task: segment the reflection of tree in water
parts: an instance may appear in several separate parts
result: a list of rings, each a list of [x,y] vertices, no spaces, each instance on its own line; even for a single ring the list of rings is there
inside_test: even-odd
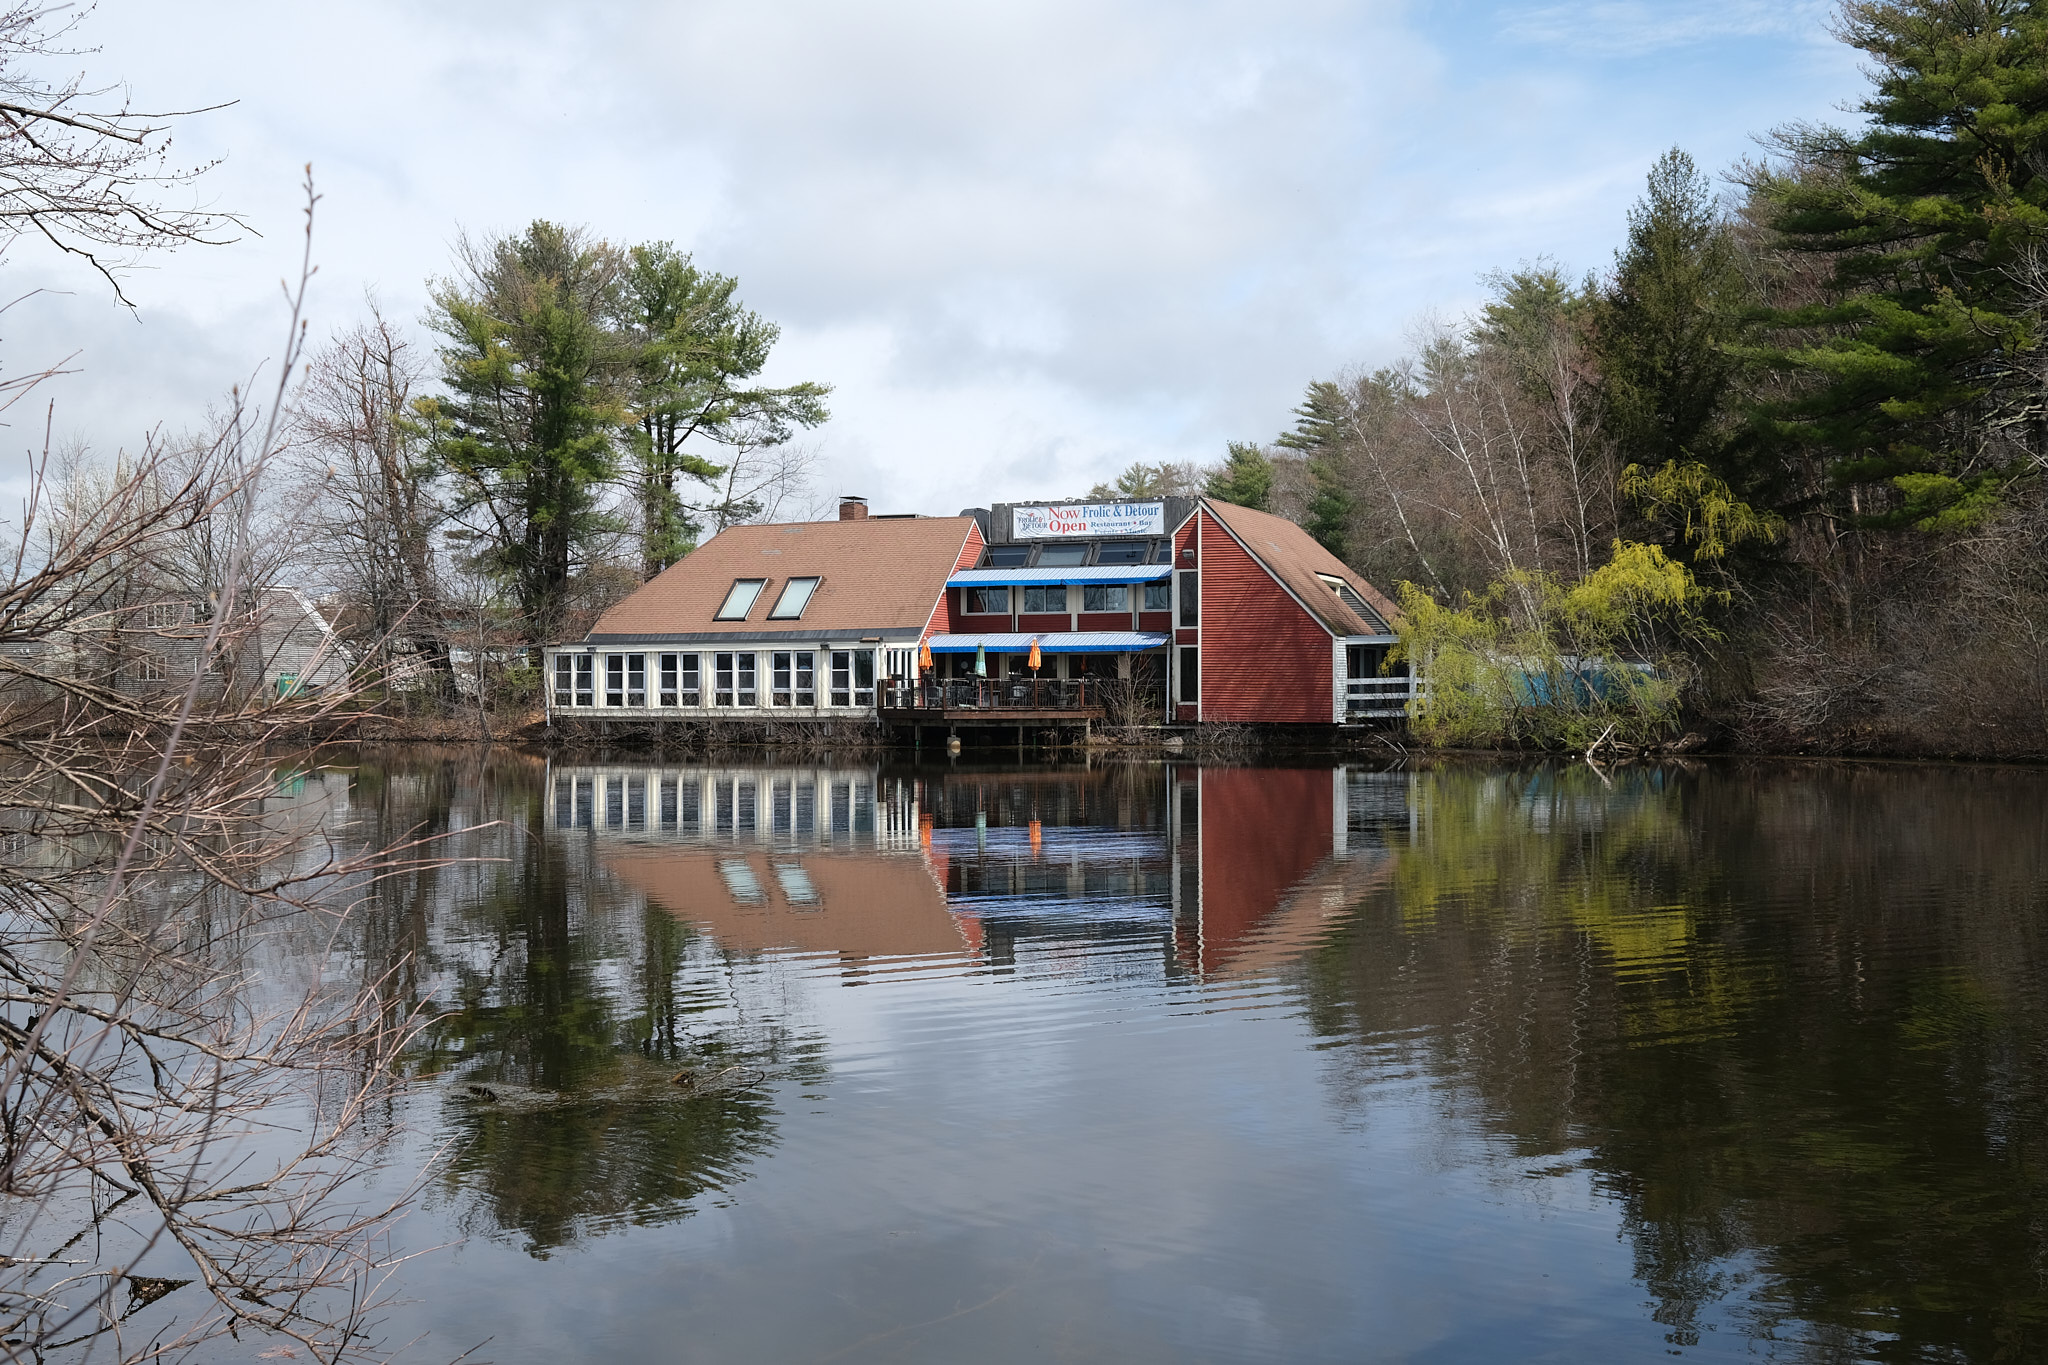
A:
[[[462,854],[478,861],[444,872],[437,883],[396,889],[379,921],[385,962],[414,954],[397,1008],[430,995],[432,1022],[412,1052],[418,1076],[443,1076],[453,1140],[441,1181],[445,1193],[468,1204],[467,1221],[522,1235],[535,1254],[610,1227],[683,1217],[696,1197],[731,1184],[772,1140],[771,1109],[763,1092],[723,1081],[693,1088],[670,1083],[680,1071],[713,1078],[727,1066],[779,1067],[798,1053],[773,1020],[740,1032],[719,1019],[730,1000],[709,977],[722,966],[678,919],[616,890],[584,849],[540,836],[540,765],[500,756],[483,765],[464,755],[445,764],[405,762],[394,785],[380,769],[359,778],[359,800],[395,824],[466,828],[503,821],[465,836]]]
[[[1419,1060],[1536,1170],[1569,1153],[1620,1203],[1641,1276],[1675,1345],[1693,1343],[1717,1302],[1747,1330],[1802,1358],[2038,1359],[2048,1355],[2048,931],[2048,785],[2033,774],[1927,770],[1773,770],[1615,776],[1612,789],[1584,767],[1501,775],[1442,770],[1417,777],[1420,837],[1401,853],[1394,887],[1359,907],[1344,936],[1310,963],[1314,1016],[1321,1031],[1359,1040],[1337,1081],[1363,1106],[1393,1038],[1420,1036]]]

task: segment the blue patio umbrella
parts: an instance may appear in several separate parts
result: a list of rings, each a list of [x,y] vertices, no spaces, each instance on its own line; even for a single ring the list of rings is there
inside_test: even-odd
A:
[[[974,671],[977,676],[986,677],[987,669],[985,649],[982,645],[977,644]]]

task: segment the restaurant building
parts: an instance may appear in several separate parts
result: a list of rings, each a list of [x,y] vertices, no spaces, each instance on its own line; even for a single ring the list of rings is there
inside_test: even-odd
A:
[[[736,526],[721,532],[604,613],[584,640],[547,649],[545,698],[551,721],[675,719],[728,720],[872,718],[883,683],[915,679],[919,647],[934,628],[950,572],[981,557],[980,531],[973,518],[869,517],[863,500],[848,498],[836,521]]]
[[[1397,617],[1392,603],[1289,520],[1202,498],[996,505],[949,518],[870,516],[862,499],[847,498],[836,521],[726,529],[603,615],[586,639],[547,650],[549,720],[877,718],[894,732],[1014,727],[1020,743],[1031,726],[1225,722],[1327,725],[1401,716],[1410,681],[1380,675]]]

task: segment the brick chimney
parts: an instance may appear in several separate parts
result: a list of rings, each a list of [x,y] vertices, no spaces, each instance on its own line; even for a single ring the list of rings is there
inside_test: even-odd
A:
[[[843,495],[839,501],[838,514],[840,521],[849,521],[866,519],[868,515],[867,501],[864,497],[852,495]]]

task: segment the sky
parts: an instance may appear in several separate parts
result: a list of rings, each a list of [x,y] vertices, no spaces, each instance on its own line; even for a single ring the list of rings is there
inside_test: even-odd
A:
[[[583,225],[620,244],[665,239],[738,282],[741,299],[783,328],[767,380],[832,384],[832,421],[811,433],[819,497],[861,493],[877,511],[945,514],[988,502],[1073,497],[1135,461],[1217,461],[1229,440],[1272,440],[1311,381],[1396,361],[1426,319],[1456,320],[1484,300],[1486,272],[1548,257],[1575,272],[1607,269],[1652,160],[1679,145],[1714,175],[1759,152],[1756,136],[1790,121],[1851,122],[1866,85],[1855,54],[1828,35],[1829,0],[1586,0],[1573,4],[1427,0],[1046,0],[1033,4],[920,0],[693,0],[687,3],[329,3],[102,0],[81,31],[98,50],[61,65],[128,86],[137,109],[233,105],[181,121],[173,159],[220,162],[196,193],[250,225],[236,244],[161,255],[125,279],[132,312],[96,276],[24,238],[0,262],[12,307],[0,321],[0,374],[66,362],[72,369],[0,419],[0,504],[19,496],[24,454],[53,434],[105,454],[199,424],[236,384],[272,385],[287,326],[279,285],[299,267],[306,162],[318,187],[309,314],[315,339],[361,319],[370,300],[418,334],[431,278],[448,273],[456,235],[514,232],[537,217]]]

